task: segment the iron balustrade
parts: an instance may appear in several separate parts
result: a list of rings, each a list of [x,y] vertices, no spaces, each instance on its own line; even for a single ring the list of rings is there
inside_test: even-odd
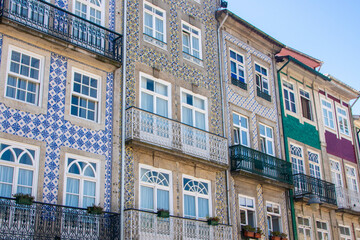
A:
[[[228,164],[227,139],[211,133],[162,116],[146,111],[133,107],[126,110],[126,140],[133,139],[150,144],[184,153],[185,154],[220,164]]]
[[[109,240],[115,240],[119,239],[120,233],[120,219],[119,214],[115,213],[105,212],[101,214],[93,214],[87,213],[86,209],[68,207],[59,205],[35,202],[31,205],[27,205],[17,204],[13,198],[0,198],[0,239],[35,239],[39,240],[58,239],[79,239],[96,240],[100,239]]]
[[[159,218],[156,213],[133,209],[127,209],[124,214],[124,238],[129,240],[134,239],[139,240],[143,239],[147,240],[151,239],[174,240],[192,239],[207,240],[232,240],[232,229],[230,225],[221,224],[214,226],[209,225],[206,221],[192,219],[174,216],[170,216],[169,218]]]
[[[313,194],[317,195],[322,203],[334,204],[335,205],[337,204],[336,197],[336,193],[335,186],[334,184],[317,178],[300,173],[293,175],[294,189],[294,193],[293,193],[295,198],[300,198],[305,197],[309,198],[311,194]]]
[[[336,189],[337,204],[339,209],[347,209],[355,211],[360,212],[360,193],[356,191],[351,191],[353,190],[346,189],[342,186],[337,186]]]
[[[292,176],[291,163],[285,161],[275,157],[253,149],[240,145],[235,145],[230,147],[230,151],[231,167],[232,171],[238,171],[242,170],[278,181],[283,182],[288,184],[292,184]]]
[[[17,23],[45,34],[62,40],[84,49],[117,61],[121,61],[122,41],[122,36],[119,34],[106,28],[58,7],[42,0],[0,0],[1,7],[0,14],[1,17]]]

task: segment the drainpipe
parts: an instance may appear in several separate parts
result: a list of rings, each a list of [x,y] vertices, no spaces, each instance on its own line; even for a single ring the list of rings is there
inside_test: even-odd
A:
[[[125,186],[124,182],[125,176],[124,177],[125,171],[125,126],[126,117],[125,119],[126,97],[126,69],[127,49],[126,45],[127,41],[127,0],[124,0],[123,11],[123,46],[122,66],[123,70],[122,89],[122,98],[121,121],[121,175],[121,186],[120,217],[120,239],[123,240],[124,238],[124,201],[125,203],[124,194],[124,190]]]
[[[280,73],[282,69],[284,69],[290,62],[291,61],[289,57],[288,60],[277,72],[278,82],[279,90],[280,106],[282,119],[282,123],[283,125],[284,127],[284,124],[283,120],[285,115],[284,111],[283,100],[282,88],[281,83]],[[293,196],[293,191],[291,188],[289,191],[290,200],[291,216],[292,222],[293,236],[294,240],[297,240],[296,221],[295,211],[294,206],[294,201],[292,197],[290,196]],[[284,144],[285,152],[285,156],[287,159],[289,155],[288,148],[288,143],[285,132],[285,128],[283,127],[284,135]]]
[[[220,30],[223,25],[227,19],[228,17],[228,13],[226,13],[226,15],[222,22],[220,24],[217,30],[218,44],[219,67],[220,77],[220,88],[221,96],[222,108],[223,128],[223,134],[224,138],[226,136],[225,115],[225,108],[226,100],[225,102],[226,94],[224,94],[223,83],[222,62],[221,45],[220,34]],[[229,182],[229,178],[230,172],[229,168],[225,171],[226,183],[226,187],[227,195],[226,193],[227,201],[227,208],[228,224],[231,225],[230,209]]]
[[[350,124],[353,130],[353,135],[355,151],[356,156],[357,160],[358,170],[358,175],[360,170],[359,171],[360,164],[359,162],[360,158],[360,154],[359,150],[360,144],[359,146],[358,131],[356,129],[354,122],[354,120],[352,112],[352,108],[359,99],[360,98],[360,94],[350,107]]]

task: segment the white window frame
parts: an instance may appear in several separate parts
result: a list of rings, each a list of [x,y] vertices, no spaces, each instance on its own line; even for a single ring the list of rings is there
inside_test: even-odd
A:
[[[283,88],[284,100],[285,110],[291,113],[297,114],[296,97],[294,89],[294,84],[288,82],[284,80],[283,81]],[[291,94],[293,98],[293,101],[291,100]],[[288,103],[289,109],[287,106]]]
[[[336,187],[344,187],[344,181],[343,176],[341,163],[340,162],[336,160],[330,159],[330,166],[332,182],[334,183]],[[334,168],[337,166],[332,167],[334,166],[333,165],[337,165],[339,168],[338,170]],[[341,181],[339,185],[339,180]],[[336,179],[333,178],[335,177]]]
[[[297,220],[298,228],[297,230],[300,234],[300,227],[303,230],[304,234],[304,239],[301,240],[312,240],[313,238],[312,222],[310,217],[301,216],[297,216]],[[307,239],[306,230],[309,230],[310,232],[310,239]],[[305,225],[304,223],[304,219],[307,219],[309,221],[309,225]],[[303,224],[300,224],[299,222],[299,218],[302,218]]]
[[[247,84],[246,73],[246,61],[244,55],[230,48],[229,50],[230,68],[230,76],[232,79],[232,74],[235,74],[236,76],[236,80],[243,82],[245,84]],[[244,78],[243,76],[244,81],[242,81],[238,78],[242,76],[239,75],[239,68],[241,68],[244,73]],[[231,62],[234,62],[236,66],[236,73],[233,73],[231,70]],[[234,52],[236,55],[236,59],[231,58],[231,52]],[[240,62],[237,58],[238,54],[243,60],[243,62]]]
[[[350,123],[349,120],[348,113],[347,109],[339,106],[336,106],[337,121],[339,130],[339,133],[345,136],[350,137],[351,137],[351,128],[349,124]],[[345,116],[343,113],[340,112],[343,111],[345,112]],[[343,126],[343,131],[341,128],[342,124]],[[346,134],[346,130],[347,128],[347,132]],[[343,125],[342,123],[343,121]]]
[[[183,55],[189,55],[193,58],[195,58],[202,61],[202,45],[201,30],[198,28],[184,21],[181,21],[182,37],[182,47]],[[193,43],[192,45],[193,38],[197,38],[199,42],[199,50],[198,48],[199,53],[199,57],[196,57],[194,53]],[[188,35],[189,37],[189,53],[186,53],[184,50],[184,46],[183,35],[184,33]],[[199,34],[197,36],[194,32],[194,31],[198,31]],[[185,29],[184,30],[184,25],[189,28],[189,30]],[[186,56],[185,59],[187,59]]]
[[[321,164],[320,154],[314,151],[310,150],[308,150],[309,168],[310,172],[310,176],[317,178],[322,179],[322,175]],[[311,155],[317,155],[317,158],[318,162],[311,160]],[[317,167],[319,168],[319,176],[317,176],[316,166]],[[315,175],[312,175],[311,172],[313,170]]]
[[[262,148],[261,143],[262,138],[265,142],[265,150],[267,151],[263,152],[269,155],[274,156],[275,156],[275,147],[274,132],[273,128],[269,126],[262,123],[259,123],[259,127],[260,145],[260,152]],[[268,142],[271,142],[272,144],[272,150],[273,154],[270,154],[268,150]],[[260,131],[260,125],[264,126],[265,130],[265,135],[262,135]],[[273,138],[271,138],[266,135],[267,133],[267,128],[270,129],[271,129],[272,137]]]
[[[99,0],[100,4],[100,6],[96,6],[96,4],[91,3],[90,0],[74,0],[73,3],[73,12],[78,16],[75,12],[76,12],[76,2],[78,2],[87,6],[87,10],[85,19],[91,21],[90,18],[90,8],[92,8],[98,11],[100,11],[101,15],[101,24],[98,25],[104,26],[105,24],[105,0]],[[82,14],[80,16],[83,17]]]
[[[318,238],[318,234],[321,233],[322,237],[322,239],[325,239],[324,236],[326,233],[328,237],[328,240],[331,240],[331,237],[329,229],[329,225],[327,221],[320,220],[316,220],[316,229],[317,235],[316,235]],[[328,228],[326,230],[322,228],[318,228],[318,222],[322,224],[326,223],[324,224],[326,224],[326,228]]]
[[[153,42],[152,39],[154,39],[155,40],[154,43],[159,46],[163,47],[162,44],[166,44],[167,40],[167,36],[166,29],[167,31],[166,24],[166,11],[146,1],[144,1],[143,6],[144,11],[143,16],[143,34],[147,36],[144,39],[148,41],[148,36],[149,37],[153,38],[148,42],[153,43]],[[148,14],[152,16],[152,22],[153,26],[152,31],[152,36],[149,36],[149,35],[145,33],[145,29],[147,28],[145,24],[145,14]],[[156,35],[157,30],[156,29],[156,18],[162,20],[163,24],[163,31],[162,36],[163,34],[163,40],[157,38]],[[155,13],[155,11],[159,11],[164,15],[162,16],[161,16]],[[147,5],[152,8],[152,12],[144,6]],[[160,41],[160,43],[157,42]]]
[[[83,208],[84,188],[83,190],[84,181],[87,180],[95,183],[96,188],[95,193],[95,205],[99,205],[100,203],[100,185],[102,169],[101,168],[101,161],[82,156],[81,156],[68,153],[65,154],[64,175],[64,184],[63,201],[63,205],[66,205],[67,185],[67,181],[68,177],[72,178],[73,179],[79,179],[79,206],[77,207]],[[68,172],[69,168],[68,163],[68,159],[71,158],[75,159],[75,161],[78,161],[90,163],[95,163],[96,165],[95,177],[93,178],[85,176],[69,173]]]
[[[345,170],[347,181],[348,189],[352,191],[359,192],[359,187],[358,183],[357,168],[349,165],[347,164],[345,164]],[[354,186],[354,182],[352,181],[355,181],[356,186]],[[353,175],[350,175],[349,172],[352,174],[353,172]]]
[[[305,90],[300,88],[299,90],[299,94],[301,107],[301,114],[303,118],[310,121],[314,121],[313,111],[311,96],[309,92]],[[310,119],[304,116],[303,111],[304,106],[303,106],[301,98],[307,99],[309,101]],[[309,97],[305,96],[305,93],[309,95]]]
[[[266,201],[266,212],[267,216],[266,221],[268,221],[269,216],[271,221],[271,226],[268,226],[269,235],[271,231],[274,231],[272,222],[272,218],[274,217],[278,217],[279,219],[279,224],[280,232],[282,232],[283,226],[282,222],[281,209],[280,204],[269,201]],[[274,206],[275,204],[278,207],[279,211],[279,213],[275,213],[274,211],[268,211],[268,205]],[[274,209],[273,206],[272,209]],[[267,223],[268,225],[268,222]]]
[[[42,102],[43,90],[44,66],[45,57],[40,55],[34,53],[12,45],[9,45],[8,54],[6,73],[6,78],[4,92],[4,97],[10,99],[32,105],[37,106],[41,106]],[[11,61],[11,56],[13,51],[19,52],[19,53],[28,55],[28,56],[36,58],[40,60],[39,67],[39,79],[37,80],[33,79],[29,77],[25,77],[24,75],[14,73],[10,71]],[[9,97],[7,95],[8,80],[9,75],[13,76],[17,79],[22,79],[26,81],[26,82],[30,82],[35,84],[39,86],[37,86],[37,91],[35,95],[36,100],[34,104],[32,103],[15,98]],[[17,85],[16,87],[16,91],[18,89]]]
[[[193,93],[193,92],[183,88],[180,88],[181,114],[181,120],[183,123],[183,113],[182,108],[185,107],[191,109],[193,113],[193,127],[197,128],[195,125],[195,119],[196,121],[195,114],[196,111],[201,113],[205,114],[205,129],[203,130],[207,131],[208,129],[208,108],[207,97],[205,97],[201,95]],[[204,107],[205,109],[203,110],[192,105],[186,104],[188,103],[183,103],[183,93],[191,95],[194,97],[196,97],[202,100],[204,100]]]
[[[101,118],[101,109],[102,101],[101,103],[102,95],[102,91],[101,87],[102,83],[102,79],[100,76],[81,70],[77,68],[72,68],[71,83],[70,105],[70,107],[69,114],[74,117],[91,122],[100,123],[102,119]],[[71,114],[72,108],[72,96],[76,96],[80,98],[84,98],[88,101],[94,101],[95,103],[95,112],[94,117],[95,115],[95,120],[93,120],[75,115]],[[81,74],[82,76],[86,75],[85,76],[96,79],[98,83],[97,92],[97,98],[96,98],[82,94],[83,93],[78,93],[74,91],[74,87],[75,81],[74,82],[75,77],[75,73]],[[78,106],[79,109],[80,104],[80,102],[77,106]],[[88,109],[87,107],[86,110]]]
[[[23,150],[28,153],[27,149],[32,150],[35,152],[33,162],[34,166],[30,166],[26,164],[22,164],[18,162],[13,162],[2,160],[0,160],[0,165],[14,168],[13,174],[12,191],[12,195],[17,193],[18,181],[18,175],[19,169],[30,170],[34,171],[33,172],[33,178],[31,195],[35,198],[36,201],[37,197],[38,178],[39,174],[39,157],[40,159],[39,151],[40,151],[39,147],[31,145],[26,144],[22,142],[21,143],[0,138],[0,143],[3,144],[8,145],[10,146],[4,149],[4,150],[0,152],[0,158],[2,155],[2,153],[6,152],[8,148],[9,149],[18,148]],[[22,154],[16,159],[19,160],[23,154]],[[13,150],[11,150],[16,157],[16,154],[14,154]]]
[[[300,146],[296,144],[292,143],[290,143],[290,155],[292,166],[293,174],[296,174],[300,173],[304,174],[306,173],[305,164],[303,147]],[[296,153],[293,152],[294,147],[295,148],[297,148],[301,150],[301,156],[300,156]],[[302,164],[303,170],[301,170],[299,162],[303,163]],[[296,163],[294,163],[293,159],[296,159]]]
[[[261,86],[257,85],[257,84],[255,81],[256,88],[260,90],[260,92],[264,93],[270,96],[270,85],[269,72],[269,68],[268,68],[257,62],[254,63],[255,79],[257,74],[258,75],[260,76],[260,82]],[[260,69],[262,68],[266,70],[267,75],[265,75],[261,72],[259,72],[256,70],[256,66],[257,64],[260,68]],[[266,89],[264,86],[264,82],[266,82],[268,86]]]
[[[172,103],[171,102],[171,85],[170,83],[160,79],[156,78],[155,78],[152,76],[144,73],[140,73],[140,80],[139,89],[140,87],[139,102],[141,108],[143,107],[141,106],[142,100],[142,92],[153,96],[154,112],[152,113],[157,114],[156,103],[156,98],[159,98],[168,102],[168,116],[165,117],[167,118],[171,118],[172,115],[171,110]],[[142,83],[143,79],[148,79],[155,82],[154,83],[154,84],[158,83],[167,86],[167,92],[168,96],[165,96],[150,90],[143,88],[142,87]]]
[[[234,142],[234,144],[240,144],[247,147],[250,147],[249,127],[249,121],[248,117],[242,115],[235,112],[233,112],[233,117],[234,119],[234,115],[238,116],[240,125],[237,124],[233,121]],[[244,144],[242,141],[242,132],[245,132],[247,136],[247,140],[246,138],[248,144]],[[241,124],[241,120],[242,118],[246,120],[247,126],[247,128],[243,127]],[[238,141],[235,140],[237,139]]]
[[[200,197],[206,199],[208,199],[209,205],[209,216],[207,217],[211,217],[212,215],[212,204],[211,185],[211,181],[203,179],[193,177],[193,176],[183,174],[182,177],[182,191],[183,211],[183,216],[186,218],[192,218],[189,216],[185,216],[185,194],[187,195],[194,196],[195,198],[195,211],[196,215],[195,219],[207,219],[205,218],[200,218],[198,213],[199,209],[198,204],[198,198]],[[196,192],[185,191],[184,188],[184,178],[190,179],[190,180],[202,182],[208,184],[208,195],[201,194]]]
[[[351,226],[350,228],[350,226],[340,225],[339,223],[339,232],[340,240],[352,240]],[[341,228],[345,228],[349,229],[349,231],[350,235],[347,235],[341,234]]]
[[[257,220],[256,209],[256,205],[255,198],[244,195],[239,194],[238,197],[239,201],[239,205],[240,221],[240,226],[250,225],[249,224],[248,215],[248,211],[252,211],[254,215],[254,226],[252,227],[256,228],[257,226]],[[247,202],[248,199],[253,201],[253,208],[245,206],[241,206],[240,203],[240,198],[245,198]],[[246,224],[242,224],[241,221],[241,211],[244,211],[245,213],[246,219]]]
[[[156,212],[158,211],[157,206],[157,189],[169,191],[169,213],[173,215],[173,201],[172,180],[172,172],[168,170],[160,168],[155,168],[155,167],[143,164],[139,164],[139,204],[140,208],[141,200],[141,186],[143,186],[150,187],[154,189],[154,196],[153,194],[154,200],[154,207],[153,211]],[[159,185],[155,183],[148,183],[141,180],[141,169],[145,169],[153,171],[160,173],[164,173],[169,175],[169,185],[168,187]],[[143,209],[147,211],[151,211],[153,210],[147,209]]]
[[[327,100],[323,98],[320,98],[322,111],[323,121],[324,126],[334,131],[336,131],[335,126],[334,113],[333,106],[332,102]],[[323,103],[327,103],[330,104],[330,107],[327,106]],[[326,124],[326,119],[328,119],[328,124]],[[327,116],[324,115],[325,110]],[[331,121],[332,123],[333,126],[331,126]],[[331,119],[330,117],[331,115]]]

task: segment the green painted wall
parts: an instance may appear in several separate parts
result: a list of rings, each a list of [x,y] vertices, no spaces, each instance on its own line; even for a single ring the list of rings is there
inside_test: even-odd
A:
[[[320,143],[319,137],[319,133],[315,126],[312,125],[305,122],[304,124],[300,123],[300,121],[296,118],[290,115],[285,116],[283,119],[284,137],[286,138],[290,138],[303,143],[309,146],[319,149],[321,148]]]

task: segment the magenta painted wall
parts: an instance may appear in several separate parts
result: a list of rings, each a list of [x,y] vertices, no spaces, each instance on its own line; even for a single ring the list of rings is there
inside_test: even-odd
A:
[[[327,151],[328,153],[339,157],[345,159],[354,163],[356,163],[356,160],[355,149],[351,141],[348,140],[343,138],[339,139],[336,134],[326,131],[325,132],[325,137],[327,145]]]

